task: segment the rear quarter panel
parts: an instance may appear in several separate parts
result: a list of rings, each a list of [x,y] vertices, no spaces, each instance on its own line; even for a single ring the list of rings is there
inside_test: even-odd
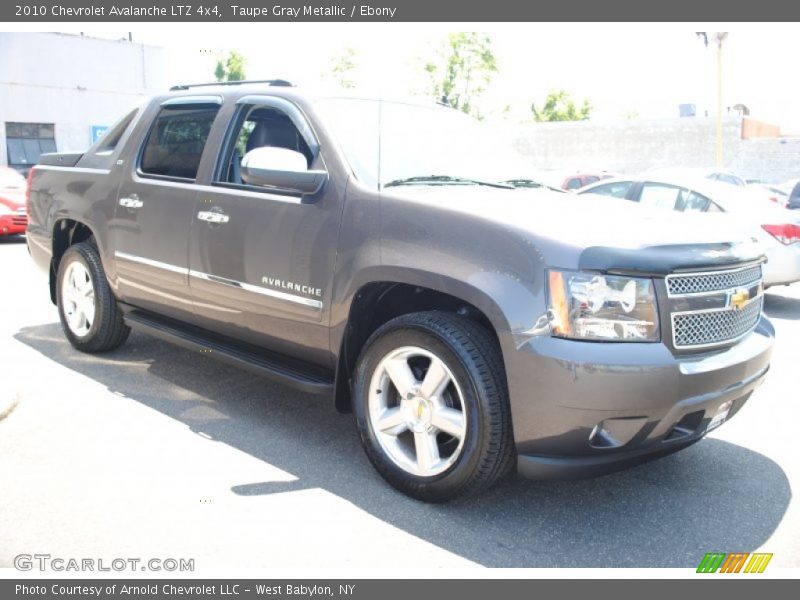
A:
[[[113,219],[119,178],[113,170],[41,165],[36,167],[31,183],[30,212],[27,234],[29,247],[35,263],[44,270],[49,270],[53,251],[53,233],[62,219],[71,219],[82,223],[91,229],[94,234],[104,267],[111,268],[106,241],[109,221]]]

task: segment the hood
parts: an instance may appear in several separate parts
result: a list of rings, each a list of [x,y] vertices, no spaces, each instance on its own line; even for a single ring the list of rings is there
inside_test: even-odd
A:
[[[537,246],[557,245],[562,248],[571,247],[579,257],[579,267],[617,272],[666,273],[678,270],[763,260],[763,251],[747,227],[724,213],[680,213],[645,207],[633,202],[594,195],[572,195],[537,189],[509,190],[475,186],[409,186],[391,189],[391,196],[438,207],[443,211],[463,213],[486,220],[526,236]]]

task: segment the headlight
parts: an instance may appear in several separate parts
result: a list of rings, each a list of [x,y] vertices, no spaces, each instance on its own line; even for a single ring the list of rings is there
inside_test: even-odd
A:
[[[2,216],[15,214],[15,212],[11,208],[4,204],[0,203],[0,215],[3,215]]]
[[[652,279],[605,275],[576,271],[566,271],[548,270],[548,287],[552,334],[560,337],[590,340],[635,342],[656,342],[660,340],[658,312]]]

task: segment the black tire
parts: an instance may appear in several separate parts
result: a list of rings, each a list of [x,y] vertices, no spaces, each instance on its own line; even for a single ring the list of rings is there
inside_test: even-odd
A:
[[[107,281],[98,252],[90,243],[82,242],[69,247],[60,260],[56,283],[56,290],[59,315],[64,334],[73,347],[86,353],[98,353],[112,350],[124,343],[130,332],[130,328],[125,325],[120,309]],[[67,320],[63,295],[64,279],[70,264],[76,261],[85,267],[89,274],[94,293],[94,317],[88,330],[84,335],[79,335],[72,331]]]
[[[452,313],[432,311],[403,315],[388,322],[375,331],[364,346],[357,365],[353,383],[353,408],[363,447],[370,461],[385,480],[401,492],[420,500],[431,502],[442,502],[479,493],[487,489],[508,473],[516,462],[506,380],[501,351],[495,338],[483,326],[472,320]],[[419,347],[432,353],[448,367],[460,390],[466,416],[466,431],[459,454],[452,465],[443,472],[428,476],[415,475],[400,467],[381,446],[369,418],[369,394],[373,375],[383,359],[397,349],[410,346]]]

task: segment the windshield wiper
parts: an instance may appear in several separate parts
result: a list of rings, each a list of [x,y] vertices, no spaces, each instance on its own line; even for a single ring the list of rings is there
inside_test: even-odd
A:
[[[457,177],[446,175],[428,175],[426,176],[418,176],[399,179],[387,183],[382,187],[393,187],[407,185],[446,185],[450,184],[463,185],[477,185],[493,187],[505,189],[514,189],[514,186],[509,184],[475,179]]]
[[[517,178],[509,180],[505,180],[500,183],[511,185],[516,188],[542,188],[559,192],[564,192],[564,190],[554,187],[540,181],[531,179],[521,178]]]

